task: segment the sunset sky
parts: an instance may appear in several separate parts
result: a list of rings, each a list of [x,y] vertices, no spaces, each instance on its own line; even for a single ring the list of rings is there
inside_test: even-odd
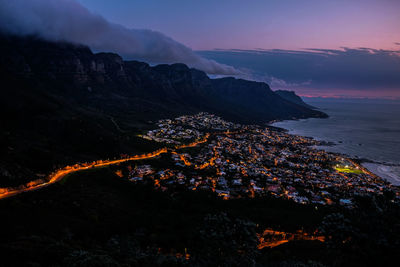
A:
[[[231,76],[252,80],[267,82],[273,90],[280,89],[293,90],[302,96],[393,98],[400,98],[400,0],[254,0],[250,1],[236,0],[205,0],[201,1],[155,0],[16,0],[10,1],[0,0],[0,30],[20,35],[38,35],[49,40],[60,40],[87,45],[95,52],[112,52],[120,54],[125,60],[140,60],[151,64],[168,63],[183,63],[206,72],[212,77]]]
[[[120,0],[116,1],[102,0],[79,0],[84,6],[114,22],[133,28],[141,28],[157,30],[196,50],[206,50],[218,48],[229,49],[269,49],[273,48],[286,49],[316,48],[365,47],[381,49],[396,49],[395,42],[400,42],[400,1],[396,0],[256,0],[249,1],[237,0],[211,0],[193,1],[171,0],[166,1],[154,0]]]

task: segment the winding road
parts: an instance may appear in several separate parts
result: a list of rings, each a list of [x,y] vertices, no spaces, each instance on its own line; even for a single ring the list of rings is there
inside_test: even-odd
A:
[[[47,177],[47,179],[38,179],[17,187],[0,188],[0,199],[2,199],[14,196],[24,192],[34,191],[60,181],[68,175],[77,172],[93,168],[97,168],[121,163],[131,161],[141,160],[154,158],[169,151],[173,153],[177,150],[185,148],[195,147],[200,144],[207,142],[211,134],[207,134],[201,139],[191,143],[177,146],[173,149],[164,148],[145,154],[136,155],[115,160],[101,160],[89,163],[76,164],[71,166],[67,166],[54,172]],[[267,229],[260,235],[258,235],[259,241],[258,249],[268,248],[272,248],[291,241],[294,240],[317,240],[323,242],[325,241],[323,236],[312,235],[299,231],[296,233],[288,233]],[[233,134],[230,131],[222,133],[225,134]]]
[[[163,148],[149,153],[137,155],[132,156],[115,160],[100,160],[89,163],[83,163],[65,167],[56,171],[48,176],[46,179],[39,179],[31,181],[25,184],[21,185],[17,187],[12,187],[0,188],[0,199],[2,199],[20,194],[21,193],[36,190],[57,182],[61,180],[66,176],[73,173],[92,168],[97,168],[112,165],[118,164],[129,161],[134,161],[139,160],[150,159],[158,156],[169,151],[172,151],[185,148],[194,147],[200,144],[207,142],[210,134],[206,134],[202,139],[195,141],[191,143],[177,146],[173,149]]]

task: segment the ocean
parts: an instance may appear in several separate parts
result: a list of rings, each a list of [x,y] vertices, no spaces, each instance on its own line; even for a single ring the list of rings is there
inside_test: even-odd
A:
[[[328,114],[330,117],[326,119],[316,119],[316,118],[297,120],[292,120],[277,122],[271,125],[287,129],[292,134],[312,137],[318,140],[332,142],[336,145],[318,147],[327,151],[342,153],[354,158],[360,158],[372,161],[363,163],[363,166],[367,168],[372,172],[396,185],[400,185],[400,101],[379,100],[341,99],[306,98],[305,101],[309,104]]]

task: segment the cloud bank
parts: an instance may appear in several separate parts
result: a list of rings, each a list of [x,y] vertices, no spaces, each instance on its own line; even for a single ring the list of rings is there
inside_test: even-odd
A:
[[[0,0],[0,30],[19,35],[38,35],[48,40],[57,41],[65,41],[87,45],[95,51],[119,53],[124,59],[131,59],[140,60],[152,63],[183,63],[211,74],[222,74],[229,75],[239,73],[234,68],[197,55],[191,49],[159,32],[143,29],[129,29],[121,25],[111,23],[99,15],[94,14],[74,0]]]
[[[306,49],[301,51],[287,50],[225,50],[203,51],[198,52],[201,56],[234,66],[238,69],[245,69],[257,80],[263,80],[270,83],[272,89],[294,89],[301,93],[303,89],[326,92],[333,91],[347,92],[358,90],[359,94],[374,95],[384,94],[400,97],[400,50],[382,50],[367,48],[343,49]]]

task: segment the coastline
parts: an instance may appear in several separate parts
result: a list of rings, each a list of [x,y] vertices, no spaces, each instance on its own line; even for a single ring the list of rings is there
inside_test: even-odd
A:
[[[322,144],[314,148],[342,155],[355,161],[369,171],[396,186],[400,186],[400,155],[398,151],[400,147],[400,141],[397,134],[400,133],[400,120],[398,116],[400,109],[400,102],[384,102],[376,100],[367,101],[363,100],[309,99],[308,103],[316,107],[330,116],[324,120],[312,118],[289,120],[275,120],[269,124],[273,127],[277,127],[282,128],[290,134],[313,138]]]
[[[374,163],[366,162],[361,164],[362,166],[366,168],[371,172],[384,179],[392,184],[396,186],[400,186],[400,177],[394,173],[393,174],[393,169],[396,168],[395,166],[390,165],[386,165],[379,163]],[[400,167],[397,167],[398,168],[400,169]]]
[[[334,147],[338,145],[337,143],[331,141],[321,140],[311,136],[304,135],[293,133],[288,129],[284,128],[280,126],[273,125],[276,123],[288,121],[294,121],[292,120],[281,120],[279,121],[274,121],[268,124],[268,127],[273,127],[274,129],[278,129],[287,132],[288,134],[300,136],[313,139],[321,143],[321,145],[315,146],[316,149],[323,150],[332,153],[341,155],[344,157],[357,161],[363,167],[375,175],[390,183],[395,186],[400,186],[400,176],[393,172],[393,169],[397,169],[400,174],[400,165],[395,164],[378,162],[372,159],[366,158],[361,158],[355,155],[350,155],[344,152],[330,151],[328,147]],[[301,119],[302,120],[308,120],[306,119]],[[295,119],[298,121],[299,119]]]

